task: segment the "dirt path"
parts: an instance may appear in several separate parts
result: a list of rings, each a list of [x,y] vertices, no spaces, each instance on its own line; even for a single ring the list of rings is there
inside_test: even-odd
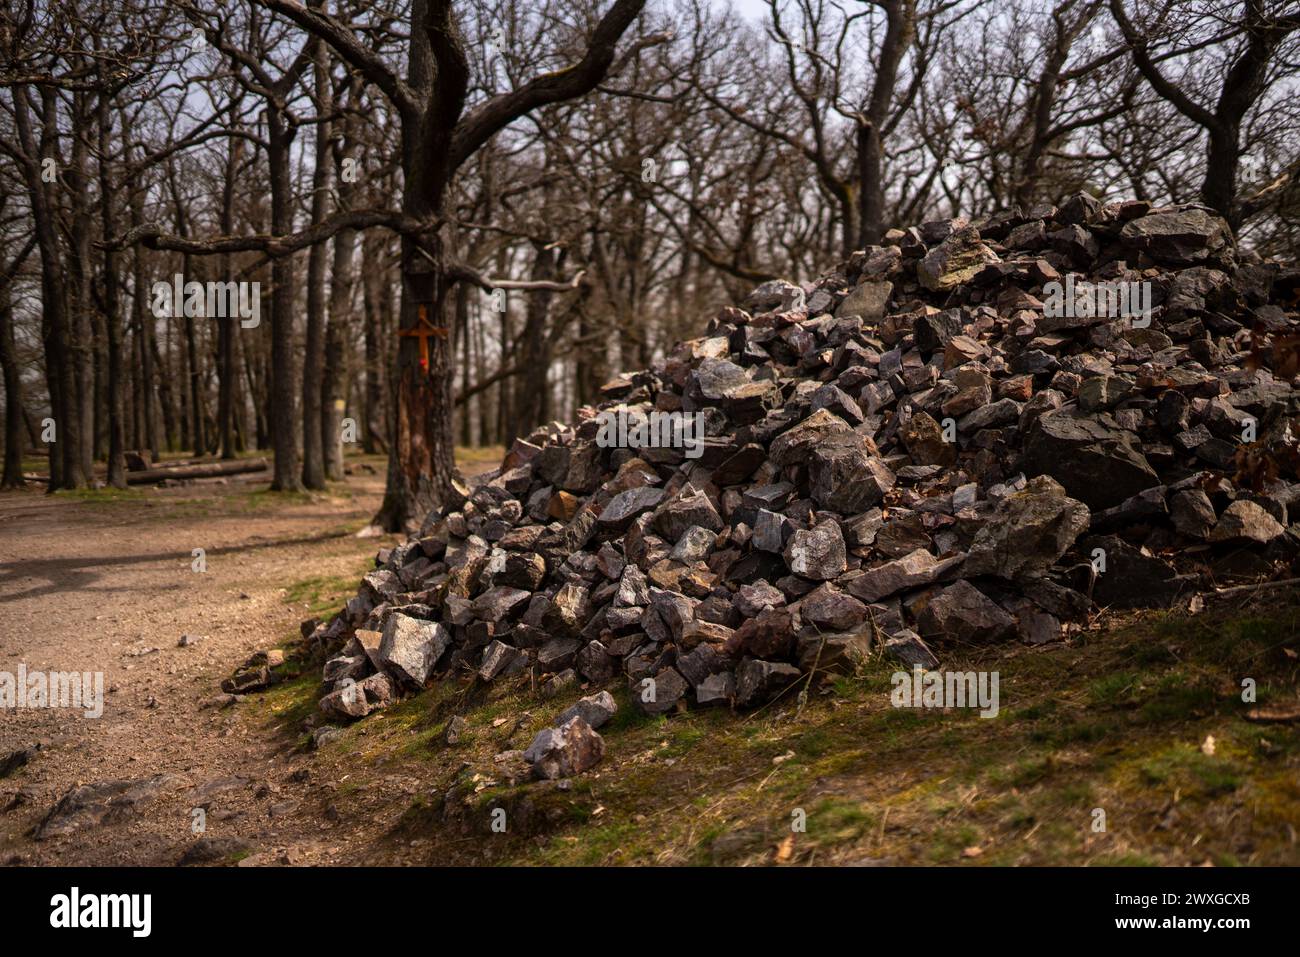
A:
[[[223,677],[254,651],[280,644],[307,614],[288,602],[286,587],[306,579],[353,576],[387,539],[357,538],[353,532],[375,511],[383,487],[382,470],[356,475],[335,495],[296,498],[285,506],[258,492],[266,480],[155,489],[109,501],[53,499],[36,491],[0,495],[0,672],[104,672],[104,709],[98,720],[66,708],[0,709],[0,766],[10,752],[41,745],[27,765],[0,779],[0,864],[173,864],[196,843],[194,808],[203,807],[207,843],[255,863],[324,863],[371,838],[344,821],[321,820],[331,786],[312,773],[312,756],[291,752],[291,744],[248,717],[245,703],[223,709],[209,706]],[[132,782],[127,791],[71,817],[70,832],[36,841],[27,834],[72,787],[116,780]],[[194,548],[205,549],[206,573],[192,570]],[[182,635],[200,636],[192,645],[177,646]]]

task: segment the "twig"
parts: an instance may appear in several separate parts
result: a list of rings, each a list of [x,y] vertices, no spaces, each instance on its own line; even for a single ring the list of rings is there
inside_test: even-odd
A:
[[[1215,589],[1215,596],[1223,596],[1240,593],[1270,589],[1279,587],[1300,585],[1300,577],[1287,579]]]

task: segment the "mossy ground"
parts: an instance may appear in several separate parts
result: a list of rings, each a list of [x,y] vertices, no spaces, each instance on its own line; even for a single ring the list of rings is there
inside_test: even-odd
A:
[[[1300,864],[1300,722],[1253,723],[1242,699],[1242,679],[1254,679],[1258,705],[1285,708],[1299,703],[1300,595],[1266,592],[1246,605],[1214,603],[1200,615],[1146,613],[1092,627],[1067,644],[1038,649],[1015,646],[943,650],[944,669],[999,672],[1001,712],[983,719],[974,710],[899,710],[890,704],[892,664],[877,659],[856,675],[838,677],[749,714],[705,709],[661,717],[643,717],[618,686],[619,714],[603,730],[607,755],[595,770],[564,783],[504,784],[492,756],[526,746],[578,693],[544,702],[524,677],[500,685],[447,681],[346,729],[319,757],[347,780],[337,794],[343,814],[376,814],[370,780],[397,773],[420,783],[380,845],[404,849],[375,859],[410,861],[411,846],[429,863],[590,864],[936,864],[1133,865],[1166,864],[1267,865]],[[301,740],[301,721],[314,708],[318,677],[309,672],[260,698],[259,719]],[[446,721],[459,713],[468,726],[455,747],[442,742]],[[496,807],[507,808],[506,833],[493,833],[488,816]],[[324,597],[334,588],[305,582],[295,594]],[[529,825],[511,827],[511,813],[527,804]]]

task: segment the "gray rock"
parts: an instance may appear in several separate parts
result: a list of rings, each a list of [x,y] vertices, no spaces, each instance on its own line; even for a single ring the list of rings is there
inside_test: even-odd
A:
[[[869,444],[855,435],[852,439],[832,439],[814,449],[809,466],[812,496],[821,507],[843,514],[859,513],[879,503],[896,482],[894,474],[872,450]]]
[[[1266,544],[1281,535],[1284,531],[1283,526],[1261,506],[1248,500],[1240,499],[1230,504],[1219,517],[1218,521],[1208,538],[1212,542],[1254,542]]]
[[[920,634],[927,638],[941,638],[964,643],[985,643],[1009,637],[1015,629],[1017,623],[1008,613],[967,581],[959,580],[931,597],[917,615],[917,624]]]
[[[713,504],[705,493],[687,484],[678,495],[664,502],[655,510],[653,523],[655,528],[667,541],[676,542],[694,525],[716,532],[722,530],[723,524]]]
[[[994,575],[1008,580],[1040,576],[1060,558],[1089,526],[1089,509],[1083,503],[1068,497],[1061,485],[1049,476],[1038,476],[1030,481],[1022,491],[1013,494],[999,502],[994,513],[975,536],[962,571],[969,576]]]
[[[909,668],[920,665],[925,670],[939,667],[939,661],[921,637],[911,630],[903,629],[891,637],[884,643],[882,650],[886,656]]]
[[[755,617],[765,609],[780,607],[786,604],[786,599],[783,593],[765,581],[759,581],[752,584],[740,586],[733,599],[733,605],[740,614],[747,618]]]
[[[791,571],[806,578],[822,581],[833,579],[846,570],[846,550],[839,523],[827,519],[809,530],[797,529],[790,539],[784,552],[786,562]]]
[[[603,757],[605,749],[603,738],[580,716],[575,716],[559,727],[547,728],[538,733],[523,754],[523,758],[532,766],[534,777],[551,780],[570,777],[588,770],[596,765]]]
[[[867,321],[878,321],[883,317],[893,289],[892,283],[887,281],[861,283],[846,297],[835,313],[838,318],[857,317]]]
[[[1097,510],[1113,507],[1144,490],[1161,484],[1159,477],[1141,453],[1133,446],[1131,434],[1107,424],[1100,418],[1078,418],[1059,413],[1041,416],[1031,428],[1021,465],[1027,476],[1049,475],[1060,483],[1070,496]]]
[[[380,666],[400,682],[417,689],[422,688],[450,642],[450,633],[439,623],[413,618],[399,612],[393,612],[383,627],[383,635],[378,654]]]
[[[1163,210],[1154,212],[1125,224],[1120,233],[1121,241],[1130,248],[1139,249],[1156,259],[1176,264],[1189,264],[1230,255],[1233,246],[1230,228],[1221,217],[1203,208],[1187,207],[1179,209]]]
[[[1206,539],[1214,528],[1218,520],[1214,507],[1208,495],[1200,488],[1181,490],[1172,497],[1170,505],[1170,518],[1175,528],[1182,534],[1195,539],[1202,540]]]
[[[742,662],[736,673],[736,704],[743,708],[755,707],[768,701],[791,686],[802,674],[799,668],[789,664],[750,658]]]
[[[720,705],[729,705],[735,697],[735,679],[733,673],[728,670],[706,676],[695,688],[696,703],[701,706]]]
[[[825,631],[847,631],[861,625],[866,615],[866,607],[862,602],[828,583],[822,585],[801,600],[798,606],[801,619]]]
[[[494,639],[484,649],[478,673],[480,679],[484,681],[492,681],[507,671],[515,662],[521,653],[518,649],[499,640]]]
[[[689,687],[685,679],[673,668],[666,668],[653,675],[634,681],[631,691],[632,700],[639,709],[648,714],[664,714],[674,709],[678,701],[683,698]]]
[[[952,567],[952,563],[941,563],[927,550],[923,548],[915,550],[901,558],[864,569],[860,573],[843,583],[850,594],[866,602],[875,602],[902,591],[933,583],[939,576]]]
[[[648,486],[642,486],[621,492],[614,496],[601,512],[597,520],[601,526],[619,531],[625,530],[638,515],[656,508],[663,501],[664,489]]]
[[[513,615],[522,613],[524,607],[531,598],[531,593],[524,589],[505,586],[498,586],[490,589],[474,600],[474,615],[482,621],[500,622]]]
[[[556,726],[562,726],[575,717],[581,717],[592,729],[598,729],[607,723],[617,712],[617,705],[612,695],[606,690],[581,698],[557,719]]]

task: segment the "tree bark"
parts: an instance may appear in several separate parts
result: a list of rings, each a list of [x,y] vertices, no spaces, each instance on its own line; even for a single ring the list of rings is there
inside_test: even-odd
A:
[[[11,284],[5,283],[0,288],[0,373],[3,379],[5,402],[4,447],[3,471],[0,475],[0,489],[12,489],[24,487],[25,483],[22,470],[22,460],[24,448],[24,431],[22,389],[15,349]]]

